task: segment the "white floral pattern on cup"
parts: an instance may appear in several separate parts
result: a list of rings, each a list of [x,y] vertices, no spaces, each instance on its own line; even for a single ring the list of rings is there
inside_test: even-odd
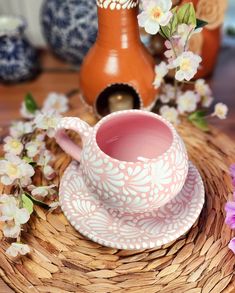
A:
[[[204,187],[199,173],[195,167],[191,164],[186,182],[181,192],[172,200],[164,206],[153,212],[140,213],[136,214],[122,213],[112,209],[106,209],[95,193],[90,192],[82,178],[81,170],[78,163],[72,162],[66,171],[62,179],[59,193],[61,206],[66,216],[74,227],[81,233],[94,241],[106,246],[122,249],[144,249],[151,248],[163,245],[176,239],[188,231],[195,222],[200,213],[204,203]]]
[[[97,0],[97,4],[99,8],[100,6],[101,8],[114,10],[114,9],[118,10],[123,9],[130,9],[135,7],[139,4],[139,0]]]
[[[126,110],[128,111],[117,112],[104,117],[93,129],[80,119],[76,118],[63,118],[59,124],[57,130],[59,134],[64,129],[71,129],[80,133],[83,139],[83,148],[82,153],[77,146],[70,145],[70,148],[64,149],[73,157],[81,162],[81,171],[87,187],[93,192],[99,195],[100,199],[106,207],[116,209],[122,212],[131,212],[129,213],[144,212],[154,210],[162,206],[175,197],[181,190],[185,181],[188,171],[188,159],[186,149],[183,142],[172,125],[163,118],[155,114],[139,110]],[[100,126],[106,121],[120,115],[128,115],[132,113],[154,117],[162,122],[171,130],[173,137],[173,142],[167,151],[155,159],[133,162],[120,161],[110,157],[101,151],[96,141],[96,133]],[[57,142],[61,145],[61,140],[57,138]]]

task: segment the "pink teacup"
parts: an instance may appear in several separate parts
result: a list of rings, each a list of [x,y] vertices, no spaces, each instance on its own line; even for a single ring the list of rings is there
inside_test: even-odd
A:
[[[181,190],[185,182],[188,171],[188,158],[185,146],[182,140],[172,125],[160,116],[149,112],[138,110],[128,110],[114,113],[105,117],[93,128],[79,118],[62,118],[57,128],[56,139],[58,143],[64,151],[71,155],[75,160],[79,161],[84,180],[89,191],[99,196],[100,200],[106,207],[115,209],[124,212],[134,213],[150,211],[154,210],[164,205],[176,196]],[[68,129],[73,130],[80,134],[83,144],[83,150],[68,138],[63,129]]]

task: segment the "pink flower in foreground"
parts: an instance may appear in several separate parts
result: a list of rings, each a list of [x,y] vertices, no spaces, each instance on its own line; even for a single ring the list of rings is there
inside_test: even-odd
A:
[[[225,223],[231,227],[229,228],[235,229],[235,202],[227,202],[225,206],[225,207],[226,214]]]
[[[177,57],[178,56],[182,54],[184,50],[184,48],[181,44],[179,40],[180,39],[174,38],[176,39],[171,39],[171,42],[168,40],[165,41],[165,45],[167,49],[164,54],[170,64],[171,66],[171,64]]]
[[[232,164],[230,168],[230,172],[232,177],[233,177],[234,180],[235,176],[235,164]]]
[[[233,238],[232,238],[228,246],[230,250],[232,250],[235,255],[235,237]]]

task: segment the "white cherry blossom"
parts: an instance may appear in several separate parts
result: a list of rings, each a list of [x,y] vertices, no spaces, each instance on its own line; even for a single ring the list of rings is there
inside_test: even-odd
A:
[[[185,80],[189,81],[190,80],[194,77],[197,72],[199,65],[202,60],[203,59],[199,56],[195,54],[190,51],[185,51],[187,52],[184,52],[178,57],[174,60],[172,62],[172,67],[176,68],[177,70],[175,77],[178,81],[182,81]]]
[[[222,119],[226,119],[228,113],[228,109],[227,105],[226,105],[223,103],[217,103],[215,106],[214,113],[211,115],[214,116],[219,117],[217,118],[224,120]]]
[[[186,112],[190,113],[196,110],[198,101],[199,101],[199,97],[195,92],[191,91],[186,91],[185,93],[178,97],[177,101],[178,107],[178,109],[179,113],[183,114]]]
[[[201,102],[202,106],[207,108],[210,107],[214,100],[215,99],[211,96],[204,96],[201,98]]]
[[[47,134],[49,137],[53,137],[55,133],[55,129],[61,117],[56,111],[52,110],[45,112],[41,112],[37,114],[34,120],[34,122],[37,128],[45,130],[47,130]]]
[[[12,126],[10,128],[10,135],[15,138],[21,138],[24,134],[28,134],[33,132],[33,124],[30,122],[24,122],[20,121],[18,122],[13,122]]]
[[[43,150],[40,154],[38,159],[37,162],[38,166],[44,167],[42,169],[44,175],[46,179],[51,180],[55,177],[56,173],[54,169],[51,167],[51,163],[53,163],[54,159],[54,157],[51,152],[47,150]]]
[[[173,86],[170,84],[165,84],[162,89],[162,92],[159,97],[160,101],[164,104],[166,104],[175,99],[175,90],[174,86]],[[178,91],[180,90],[177,91],[177,96],[181,94],[182,93]]]
[[[58,112],[59,113],[63,113],[67,111],[68,111],[68,99],[65,95],[61,94],[58,94],[53,92],[49,94],[44,103],[42,110],[43,112],[47,112],[53,110]]]
[[[45,166],[44,165],[43,171],[44,177],[48,180],[52,180],[56,175],[56,173],[54,169],[49,165]]]
[[[31,191],[32,196],[38,197],[42,197],[43,198],[48,196],[49,195],[55,194],[55,190],[53,189],[57,186],[55,185],[45,186],[41,186],[37,187],[32,185],[27,188]]]
[[[156,34],[159,32],[160,26],[166,26],[169,22],[172,16],[172,14],[170,10],[172,6],[172,1],[170,0],[143,0],[143,11],[142,13],[138,15],[138,20],[140,27],[144,27],[147,33],[152,34]]]
[[[1,183],[5,185],[9,185],[13,184],[16,180],[20,180],[21,184],[25,186],[25,184],[27,185],[30,181],[30,177],[32,177],[33,176],[35,172],[32,166],[19,158],[18,156],[9,153],[5,155],[5,159],[1,160],[0,161],[0,171]]]
[[[53,154],[48,150],[43,150],[45,151],[41,152],[39,157],[37,161],[37,164],[40,166],[44,166],[48,165],[48,164],[53,162],[54,158]]]
[[[169,105],[165,105],[160,108],[160,115],[166,119],[170,122],[174,124],[178,124],[179,122],[179,118],[178,120],[179,114],[176,108],[172,107],[167,106]]]
[[[25,255],[29,253],[30,253],[30,248],[27,244],[17,243],[12,243],[10,247],[6,250],[6,254],[10,255],[8,256],[17,257],[19,255]]]
[[[195,91],[201,96],[211,96],[212,94],[212,92],[209,86],[204,79],[198,79],[195,83]]]
[[[178,40],[184,49],[190,39],[193,35],[202,31],[202,29],[196,29],[195,31],[195,26],[191,25],[188,25],[184,23],[178,25],[177,30],[173,37],[174,39],[178,39]]]
[[[160,64],[155,66],[155,70],[156,76],[154,81],[153,84],[155,88],[159,88],[162,82],[163,82],[163,78],[167,75],[168,71],[168,69],[167,65],[163,60]]]
[[[4,226],[3,227],[3,233],[5,237],[17,238],[19,236],[21,229],[21,225],[26,223],[29,220],[30,216],[28,210],[24,208],[19,209],[17,200],[12,196],[7,195],[3,195],[1,196],[0,197],[0,221],[5,222]]]
[[[45,135],[41,134],[39,135],[37,135],[36,139],[29,142],[25,145],[25,150],[26,148],[28,157],[32,158],[39,154],[43,149],[44,151],[46,147],[45,145],[44,138],[45,140]]]
[[[12,196],[4,194],[3,193],[0,197],[0,211],[1,215],[0,217],[0,221],[9,221],[13,219],[14,212],[18,204],[16,198]]]
[[[19,139],[9,136],[7,136],[4,140],[5,144],[4,144],[3,148],[6,153],[11,153],[15,155],[20,155],[23,150],[23,145]]]

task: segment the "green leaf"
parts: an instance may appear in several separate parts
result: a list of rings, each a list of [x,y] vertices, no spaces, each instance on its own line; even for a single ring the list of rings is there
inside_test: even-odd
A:
[[[25,194],[22,194],[22,198],[23,208],[26,208],[31,215],[33,212],[33,203],[31,199]]]
[[[200,120],[196,120],[192,121],[193,126],[194,125],[198,128],[205,132],[209,131],[209,129],[207,121],[204,119],[198,119]]]
[[[202,28],[208,24],[209,23],[205,21],[200,19],[196,19],[196,29],[201,28]]]
[[[24,161],[34,167],[35,166],[38,164],[36,162],[32,160],[33,159],[26,156],[24,156],[23,159]]]
[[[159,33],[163,38],[168,39],[170,38],[165,34],[165,33],[163,29],[163,27],[161,27],[159,31]]]
[[[38,108],[38,106],[33,97],[31,93],[28,93],[25,97],[25,99],[24,100],[27,111],[33,114],[35,113],[35,112]]]
[[[199,110],[193,113],[188,116],[189,121],[191,121],[203,118],[206,116],[206,112],[201,110]]]
[[[28,193],[26,193],[27,197],[36,205],[40,206],[46,209],[49,209],[50,208],[49,205],[48,205],[45,203],[41,201],[36,199],[33,197]]]
[[[202,130],[203,131],[209,131],[208,123],[207,122],[205,118],[206,114],[204,111],[199,111],[201,110],[197,111],[188,116],[188,120],[194,125],[198,128]]]
[[[177,14],[178,24],[184,24],[196,26],[197,22],[196,19],[196,15],[194,7],[192,3],[187,3],[183,5],[177,10]]]
[[[177,7],[176,7],[170,11],[174,14],[173,15],[170,21],[167,26],[161,26],[160,34],[165,38],[168,39],[170,39],[175,32],[176,32],[177,28],[178,21],[176,11]]]

